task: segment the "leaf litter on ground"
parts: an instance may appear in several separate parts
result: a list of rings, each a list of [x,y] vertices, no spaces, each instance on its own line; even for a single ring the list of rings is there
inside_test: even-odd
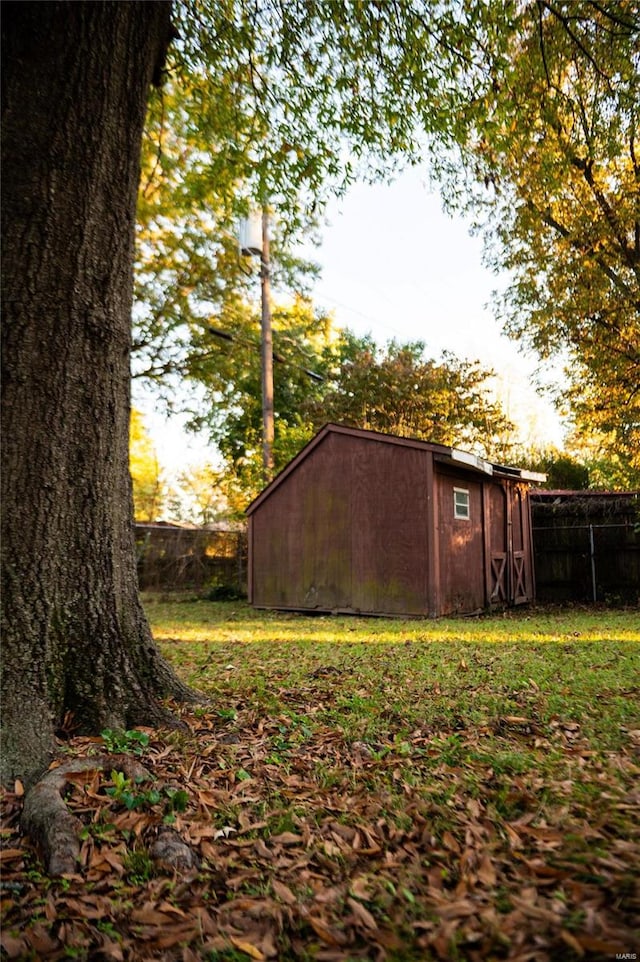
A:
[[[113,752],[113,767],[76,773],[67,783],[67,805],[84,826],[77,873],[48,879],[33,843],[20,835],[21,786],[2,796],[2,953],[8,959],[241,962],[245,959],[404,962],[452,959],[598,959],[639,951],[637,921],[640,916],[640,768],[639,653],[633,618],[603,612],[601,638],[579,641],[572,631],[589,634],[578,616],[550,618],[558,641],[537,642],[550,615],[485,620],[483,631],[496,621],[500,643],[463,637],[470,627],[464,621],[382,623],[270,617],[230,605],[191,605],[188,619],[174,602],[150,614],[164,651],[186,678],[210,695],[211,705],[181,712],[185,731],[140,730],[149,782],[126,779]],[[178,871],[153,855],[167,831],[182,839],[196,856],[191,868]],[[127,745],[112,734],[105,739],[73,737],[60,746],[70,756],[84,756]],[[170,622],[171,641],[161,639],[171,615],[183,618],[192,634],[205,625],[212,641],[180,640],[179,624]],[[234,623],[244,637],[218,640]],[[252,624],[261,641],[247,638]]]

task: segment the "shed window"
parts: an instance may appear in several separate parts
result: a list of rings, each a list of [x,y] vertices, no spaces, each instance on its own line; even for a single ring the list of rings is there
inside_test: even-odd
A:
[[[470,507],[469,490],[460,488],[454,487],[453,491],[454,495],[454,518],[457,519],[470,520]]]

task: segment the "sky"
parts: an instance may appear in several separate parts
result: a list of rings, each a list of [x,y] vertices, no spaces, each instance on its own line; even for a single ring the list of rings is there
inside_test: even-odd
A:
[[[360,334],[371,333],[377,342],[424,340],[427,355],[437,358],[444,349],[484,365],[499,373],[499,395],[506,413],[519,427],[523,443],[562,444],[562,425],[550,402],[539,397],[532,383],[537,359],[523,356],[516,344],[504,336],[492,310],[493,292],[503,281],[482,264],[482,240],[469,234],[468,225],[461,217],[452,218],[443,212],[439,197],[428,189],[418,170],[409,170],[390,185],[354,185],[344,198],[329,205],[321,247],[304,248],[303,253],[320,264],[323,271],[313,290],[313,301],[334,314],[337,326],[348,327]],[[204,461],[215,461],[215,452],[204,439],[187,436],[178,417],[168,420],[155,410],[151,401],[134,398],[134,405],[141,407],[161,465],[170,472]]]

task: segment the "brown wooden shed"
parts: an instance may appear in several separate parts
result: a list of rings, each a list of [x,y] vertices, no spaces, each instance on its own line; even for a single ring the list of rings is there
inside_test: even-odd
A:
[[[474,455],[441,445],[328,423],[249,506],[248,598],[255,607],[350,613],[437,616],[529,602],[535,597],[528,482],[544,480],[545,476],[490,463]]]

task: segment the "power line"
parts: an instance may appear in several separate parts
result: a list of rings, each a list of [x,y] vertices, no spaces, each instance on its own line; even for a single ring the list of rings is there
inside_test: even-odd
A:
[[[242,343],[259,351],[260,349],[260,344],[254,340],[217,328],[212,325],[207,325],[206,330],[211,334],[225,341]],[[307,375],[311,379],[318,382],[324,382],[324,377],[316,372],[298,365],[273,351],[273,360],[279,363],[296,369]]]
[[[402,338],[406,335],[400,330],[389,325],[377,318],[365,313],[358,309],[350,306],[334,297],[321,291],[320,293],[315,296],[318,301],[327,300],[340,307],[378,327],[380,327]]]

